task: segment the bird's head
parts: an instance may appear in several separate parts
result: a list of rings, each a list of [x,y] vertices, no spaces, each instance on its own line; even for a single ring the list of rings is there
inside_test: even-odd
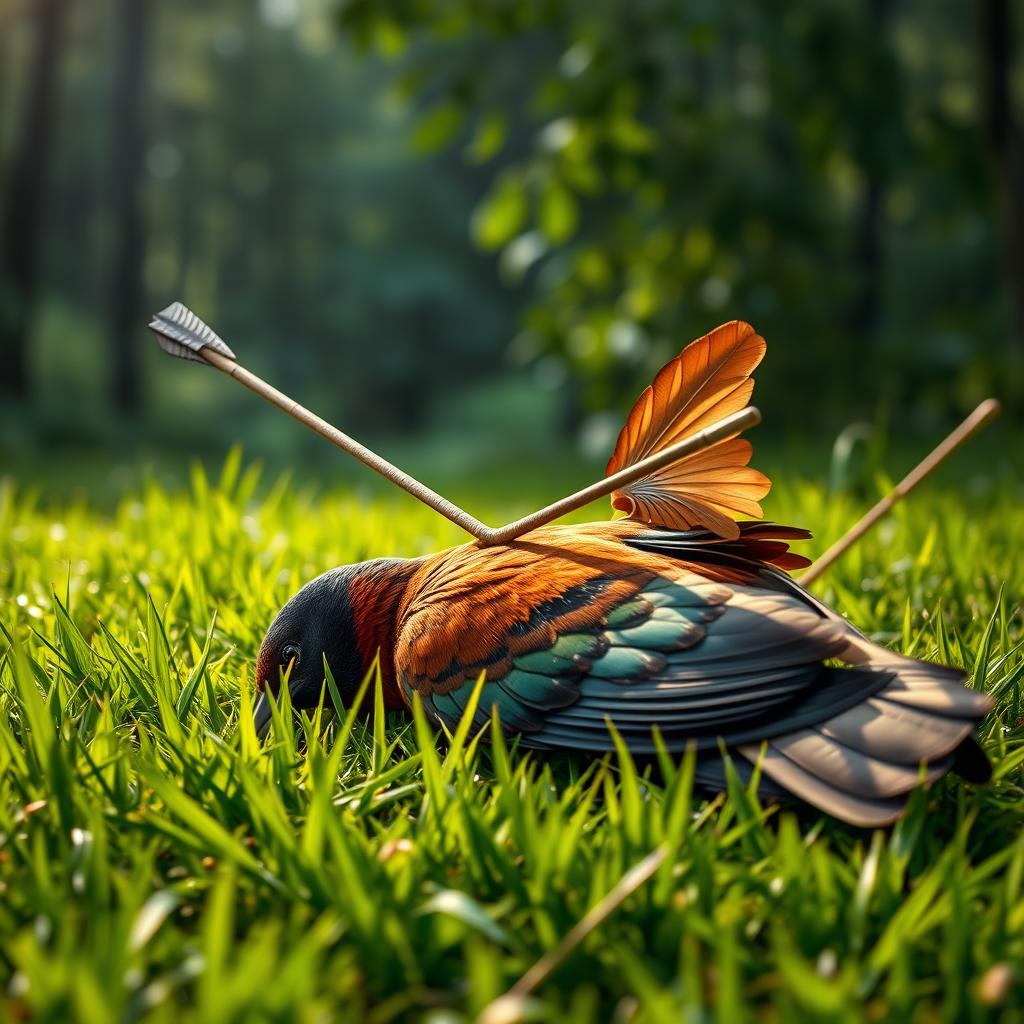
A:
[[[350,704],[365,673],[357,641],[355,619],[352,604],[351,585],[364,569],[364,564],[336,568],[309,582],[284,605],[269,628],[260,647],[256,669],[257,688],[260,692],[254,715],[257,734],[262,739],[270,728],[271,714],[268,690],[278,697],[281,680],[286,678],[292,706],[295,710],[314,709],[320,701],[325,679],[324,662],[329,666],[345,705]]]

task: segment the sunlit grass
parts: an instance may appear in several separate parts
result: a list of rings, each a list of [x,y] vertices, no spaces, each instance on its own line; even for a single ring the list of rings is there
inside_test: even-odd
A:
[[[818,591],[873,635],[905,651],[965,666],[1000,702],[980,733],[996,765],[996,783],[978,790],[950,779],[915,797],[909,815],[891,832],[869,834],[811,815],[765,808],[737,785],[724,799],[693,792],[685,764],[654,780],[628,764],[538,761],[464,737],[442,753],[425,722],[334,720],[325,731],[308,722],[303,736],[275,727],[273,743],[261,749],[249,724],[252,663],[264,628],[282,602],[304,581],[334,564],[388,554],[418,555],[460,540],[456,530],[404,499],[367,507],[346,494],[297,493],[285,480],[259,489],[256,472],[232,457],[218,481],[196,472],[189,490],[171,494],[151,484],[103,516],[80,504],[40,513],[31,492],[7,481],[0,498],[0,1018],[40,1021],[177,1021],[466,1019],[504,992],[640,859],[663,843],[669,855],[658,872],[578,948],[521,1010],[542,1020],[702,1020],[1017,1019],[1024,1010],[1024,730],[1021,712],[1024,515],[1008,487],[970,500],[934,489],[917,495],[822,581]],[[855,518],[860,504],[806,482],[777,487],[767,507],[772,518],[815,528],[817,552]]]

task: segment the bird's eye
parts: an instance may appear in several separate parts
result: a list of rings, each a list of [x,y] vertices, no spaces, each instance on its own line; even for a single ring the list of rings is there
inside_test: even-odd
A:
[[[286,668],[294,661],[294,668],[297,668],[299,661],[300,653],[298,645],[294,643],[285,643],[280,650],[280,663],[282,668]]]

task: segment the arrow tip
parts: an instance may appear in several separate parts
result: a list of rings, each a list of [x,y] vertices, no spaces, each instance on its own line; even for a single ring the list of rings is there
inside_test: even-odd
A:
[[[156,333],[158,344],[166,353],[178,358],[205,363],[200,351],[207,347],[235,361],[235,355],[212,328],[181,302],[174,302],[165,309],[154,315],[148,326]]]

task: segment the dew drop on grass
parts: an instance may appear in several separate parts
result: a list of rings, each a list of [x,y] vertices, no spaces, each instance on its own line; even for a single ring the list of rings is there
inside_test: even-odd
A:
[[[817,960],[816,969],[818,974],[826,978],[834,977],[838,964],[837,957],[835,951],[829,948],[825,948],[820,954]]]
[[[92,838],[92,834],[87,830],[76,827],[71,829],[70,836],[72,844],[76,847],[83,847],[91,843]]]

